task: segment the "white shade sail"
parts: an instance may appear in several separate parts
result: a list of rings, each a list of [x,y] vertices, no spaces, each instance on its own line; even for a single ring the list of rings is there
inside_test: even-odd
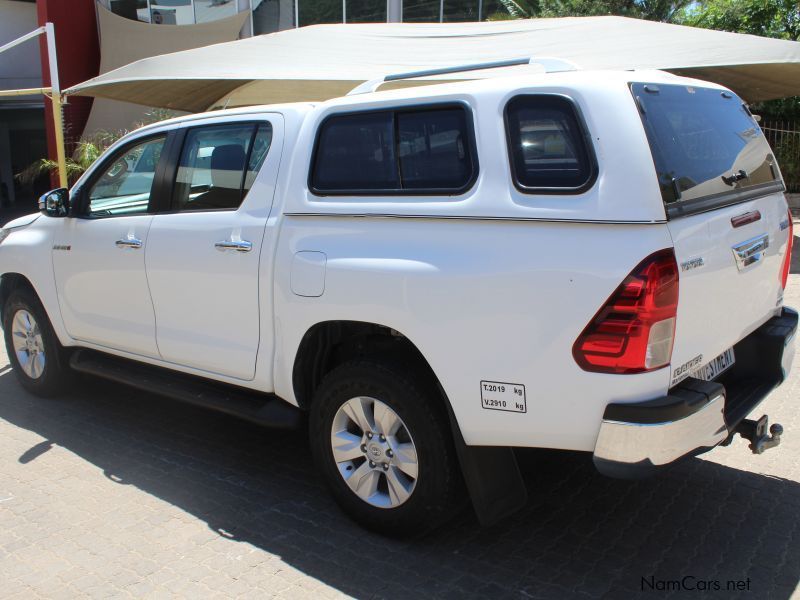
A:
[[[572,61],[584,69],[659,69],[713,81],[729,87],[751,102],[800,94],[800,43],[620,17],[578,17],[453,24],[351,24],[310,26],[143,59],[104,74],[67,90],[69,94],[87,95],[194,112],[218,105],[233,106],[282,102],[322,100],[340,96],[362,82],[387,74],[532,56],[556,57]],[[494,75],[489,70],[449,77],[463,79]]]

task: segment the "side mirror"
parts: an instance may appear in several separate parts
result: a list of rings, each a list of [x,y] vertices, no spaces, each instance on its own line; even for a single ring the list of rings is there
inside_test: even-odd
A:
[[[67,188],[59,188],[51,191],[44,194],[39,198],[38,205],[41,212],[47,216],[56,217],[66,217],[69,213],[69,193]]]

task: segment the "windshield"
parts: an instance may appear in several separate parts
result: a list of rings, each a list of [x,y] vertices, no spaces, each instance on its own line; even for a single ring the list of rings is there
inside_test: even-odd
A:
[[[730,92],[693,86],[632,83],[631,89],[639,107],[652,153],[664,202],[668,204],[676,204],[713,196],[722,198],[780,184],[780,175],[770,148],[757,123],[742,100]]]

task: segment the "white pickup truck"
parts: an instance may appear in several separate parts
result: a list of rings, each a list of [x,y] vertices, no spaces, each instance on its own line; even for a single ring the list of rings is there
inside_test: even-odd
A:
[[[716,85],[653,71],[532,73],[521,69],[512,75],[378,92],[364,85],[351,95],[321,103],[255,107],[194,115],[145,127],[118,141],[73,187],[43,195],[41,213],[10,222],[0,233],[0,306],[9,356],[22,387],[38,395],[58,394],[72,371],[95,374],[269,425],[296,426],[307,412],[312,450],[322,476],[341,507],[362,525],[385,533],[416,534],[440,523],[468,496],[482,522],[490,523],[526,501],[512,448],[539,447],[591,452],[601,473],[632,477],[729,442],[739,432],[757,453],[780,442],[781,427],[745,418],[790,372],[798,315],[782,305],[792,245],[792,223],[778,166],[754,116],[734,93]]]

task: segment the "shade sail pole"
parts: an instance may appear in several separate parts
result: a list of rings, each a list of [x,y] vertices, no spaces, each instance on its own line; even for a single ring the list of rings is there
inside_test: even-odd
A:
[[[26,96],[40,93],[52,101],[53,119],[55,132],[57,161],[60,186],[67,188],[68,184],[62,110],[62,98],[58,72],[54,28],[53,24],[49,22],[43,26],[0,47],[0,53],[41,35],[46,35],[48,55],[48,63],[51,85],[47,87],[10,90],[0,90],[0,97]]]
[[[51,96],[54,127],[60,187],[68,188],[68,179],[66,165],[66,156],[64,134],[62,106],[62,98],[58,70],[54,28],[53,23],[49,22],[45,26],[45,31],[47,42],[48,58],[51,86]]]

